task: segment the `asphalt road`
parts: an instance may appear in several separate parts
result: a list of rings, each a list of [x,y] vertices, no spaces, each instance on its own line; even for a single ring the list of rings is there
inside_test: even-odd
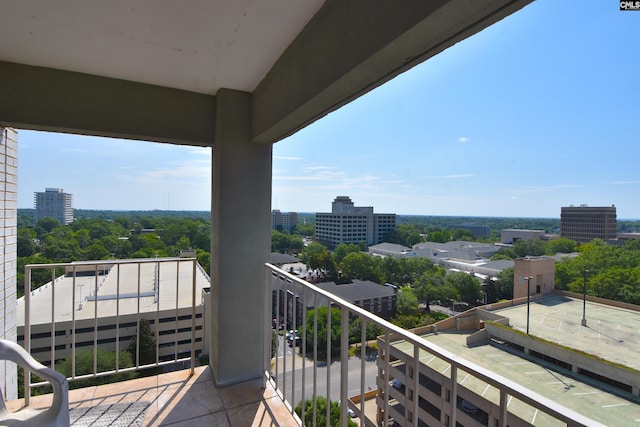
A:
[[[341,361],[335,361],[327,367],[326,360],[318,361],[318,366],[314,366],[313,360],[304,360],[296,351],[285,344],[282,338],[278,350],[278,365],[276,379],[278,383],[278,388],[284,392],[285,398],[295,406],[302,398],[302,391],[303,371],[305,380],[304,399],[314,396],[314,384],[316,395],[326,397],[328,385],[330,400],[340,400],[341,373]],[[351,357],[348,361],[348,374],[347,378],[348,396],[360,395],[361,377],[361,357]],[[364,375],[365,381],[365,392],[376,388],[377,366],[374,357],[370,360],[365,361]],[[314,383],[314,368],[316,379]],[[293,369],[295,359],[295,369]],[[272,372],[276,369],[272,367]]]

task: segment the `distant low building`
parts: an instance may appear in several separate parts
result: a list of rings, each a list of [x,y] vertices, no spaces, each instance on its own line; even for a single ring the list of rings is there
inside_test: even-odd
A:
[[[409,256],[419,256],[429,258],[435,262],[445,259],[467,262],[475,262],[479,260],[487,259],[494,255],[500,249],[493,244],[475,242],[459,241],[442,243],[432,242],[425,242],[419,243],[413,246],[412,251],[407,254]]]
[[[469,231],[475,235],[473,236],[480,237],[489,237],[491,233],[491,228],[488,226],[480,225],[473,223],[464,223],[462,224],[455,225],[455,228]]]
[[[476,242],[456,241],[447,243],[427,242],[419,243],[410,248],[400,245],[388,243],[383,243],[369,247],[369,254],[376,256],[389,256],[399,258],[421,257],[429,259],[435,264],[446,269],[476,274],[481,278],[485,276],[495,277],[501,271],[514,265],[513,261],[509,260],[492,262],[488,260],[501,248],[497,245]]]
[[[390,243],[383,243],[385,242],[375,245],[369,246],[368,250],[369,254],[379,256],[388,256],[400,258],[401,257],[405,257],[407,253],[411,252],[411,248],[402,245]]]
[[[388,320],[396,315],[396,290],[394,287],[381,285],[372,281],[352,280],[352,283],[340,284],[333,282],[322,282],[315,285],[322,289],[346,300],[384,319]],[[322,306],[322,301],[317,304]]]
[[[339,284],[332,282],[321,282],[314,285],[387,320],[394,316],[396,312],[396,287],[381,285],[371,281],[353,280],[351,283]],[[306,320],[306,312],[317,307],[327,307],[326,298],[314,296],[303,292],[302,287],[292,281],[274,280],[272,284],[272,314],[274,319],[278,317],[285,323],[287,328],[299,327]]]
[[[545,234],[545,230],[538,230],[516,229],[501,229],[501,242],[505,244],[512,244],[519,240],[542,240]]]

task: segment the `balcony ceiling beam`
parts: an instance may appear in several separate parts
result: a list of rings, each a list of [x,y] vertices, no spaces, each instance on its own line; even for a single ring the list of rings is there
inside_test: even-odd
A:
[[[252,125],[254,142],[268,143],[277,141],[293,133],[464,39],[480,31],[529,4],[533,0],[495,0],[481,1],[459,0],[413,0],[400,2],[373,2],[369,0],[331,1],[325,3],[280,58],[254,91]]]
[[[200,146],[210,146],[214,140],[215,128],[215,96],[81,73],[0,61],[0,91],[2,98],[0,105],[0,126],[7,126],[15,128],[112,137]]]

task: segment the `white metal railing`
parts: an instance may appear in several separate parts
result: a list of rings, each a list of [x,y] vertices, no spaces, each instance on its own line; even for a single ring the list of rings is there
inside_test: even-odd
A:
[[[483,367],[466,360],[416,335],[270,264],[266,264],[266,287],[273,293],[264,306],[269,316],[273,313],[273,319],[265,319],[266,324],[278,327],[283,323],[286,330],[299,328],[301,339],[300,356],[275,353],[275,357],[271,357],[273,328],[265,333],[265,379],[271,382],[291,413],[295,415],[294,408],[300,402],[313,398],[313,420],[316,419],[315,396],[324,396],[332,400],[340,400],[340,426],[346,426],[349,412],[360,418],[360,425],[390,425],[389,407],[399,403],[390,393],[393,386],[391,372],[397,372],[397,360],[391,356],[393,343],[408,343],[411,347],[405,370],[406,391],[399,409],[405,416],[399,424],[418,426],[427,424],[420,418],[422,397],[419,388],[423,370],[420,365],[425,356],[438,358],[448,365],[448,376],[442,390],[439,424],[455,426],[460,403],[458,373],[462,372],[480,380],[499,391],[498,411],[492,411],[492,423],[502,426],[524,424],[517,416],[507,411],[507,403],[510,398],[518,399],[538,412],[549,416],[561,425],[578,426],[596,426],[600,424]],[[366,324],[374,324],[384,331],[378,339],[380,355],[376,362],[378,369],[374,375],[381,378],[370,378],[371,374],[367,367],[366,345],[360,345],[360,366],[349,365],[349,323],[358,317],[361,321],[360,340],[366,342]],[[310,331],[306,324],[307,307],[337,308],[340,313],[340,334],[339,359],[331,357],[331,316],[327,314],[327,352],[319,360],[318,347],[318,315],[315,309]],[[365,406],[368,391],[376,393],[378,420],[365,420]],[[375,380],[377,391],[370,391],[366,385]],[[305,419],[305,406],[302,404],[302,414],[298,421]],[[341,369],[332,368],[332,362],[339,362]],[[325,418],[329,421],[329,404]],[[336,382],[340,392],[333,391]],[[297,352],[294,343],[291,353]]]
[[[197,341],[202,342],[203,316],[201,304],[196,305],[198,265],[195,258],[157,258],[153,259],[95,261],[47,264],[34,264],[25,266],[25,295],[18,300],[18,340],[29,353],[54,369],[60,359],[71,358],[71,375],[69,381],[98,377],[179,363],[189,363],[191,375],[194,371]],[[143,319],[149,322],[155,342],[155,362],[141,364],[140,326]],[[91,348],[93,352],[93,368],[90,374],[76,375],[76,363],[77,349],[83,347]],[[115,368],[107,371],[98,371],[97,347],[104,347],[115,352]],[[32,272],[41,269],[51,270],[51,281],[35,290],[31,290]],[[126,350],[131,339],[136,338],[136,348],[132,367],[121,366],[120,351]],[[24,371],[25,404],[28,406],[32,388],[47,384],[41,382],[32,384],[30,372]],[[65,273],[58,277],[55,270],[65,268]],[[207,285],[209,277],[203,276]]]

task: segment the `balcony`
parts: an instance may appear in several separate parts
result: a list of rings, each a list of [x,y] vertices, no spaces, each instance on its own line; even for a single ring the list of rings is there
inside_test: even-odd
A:
[[[263,387],[263,381],[257,380],[223,388],[216,388],[210,369],[205,366],[196,368],[193,376],[188,369],[122,382],[78,389],[69,391],[70,405],[70,418],[72,426],[86,426],[93,422],[97,425],[130,426],[175,426],[182,425],[201,426],[299,426],[272,386]],[[50,405],[51,395],[31,397],[30,408],[44,408]],[[20,410],[24,404],[24,400],[20,399],[7,404],[11,411]]]
[[[70,418],[77,426],[99,417],[120,420],[126,425],[299,425],[299,419],[319,410],[314,403],[297,416],[293,408],[300,402],[323,395],[340,404],[340,425],[345,426],[350,419],[361,425],[454,425],[457,421],[469,426],[489,421],[492,425],[529,424],[512,412],[511,399],[518,402],[515,408],[520,413],[531,411],[551,425],[599,425],[593,421],[491,371],[461,358],[439,346],[405,330],[269,264],[265,268],[265,285],[274,297],[265,299],[264,377],[219,388],[210,366],[198,366],[197,356],[208,348],[196,336],[207,337],[208,316],[197,317],[198,312],[207,312],[207,298],[195,298],[207,288],[198,282],[205,276],[193,259],[162,259],[26,266],[26,278],[36,269],[49,269],[53,280],[41,290],[51,310],[41,308],[32,315],[38,291],[28,292],[24,300],[24,345],[28,350],[37,339],[50,343],[48,361],[71,358],[75,370],[79,340],[92,343],[93,355],[98,347],[121,351],[134,336],[140,341],[139,328],[127,329],[131,319],[152,318],[151,328],[156,340],[155,361],[143,364],[140,346],[136,344],[134,367],[119,366],[119,359],[111,370],[98,371],[96,358],[91,373],[71,371],[70,382],[150,368],[164,368],[165,373],[116,383],[81,388],[70,391]],[[13,410],[28,406],[37,408],[47,406],[52,396],[28,395],[7,405]],[[481,381],[491,393],[492,400],[484,405],[462,384]],[[93,294],[86,294],[78,304],[76,290],[84,279],[93,284]],[[288,341],[278,333],[279,325],[298,330],[299,340]],[[375,325],[383,332],[376,340],[367,342],[367,325]],[[182,324],[190,322],[189,342],[181,345]],[[322,317],[319,310],[303,312],[311,300],[313,308],[325,308],[334,314]],[[30,317],[43,318],[51,323],[41,331]],[[25,374],[26,391],[41,386]],[[73,308],[68,316],[55,310],[70,304]],[[94,317],[78,316],[88,306]],[[93,325],[91,331],[77,332],[88,327],[83,322]],[[65,269],[65,275],[56,277],[58,269]],[[192,314],[188,319],[182,318],[184,310]],[[159,320],[173,317],[173,323]],[[34,354],[43,360],[42,352]],[[113,341],[105,333],[115,336]]]

